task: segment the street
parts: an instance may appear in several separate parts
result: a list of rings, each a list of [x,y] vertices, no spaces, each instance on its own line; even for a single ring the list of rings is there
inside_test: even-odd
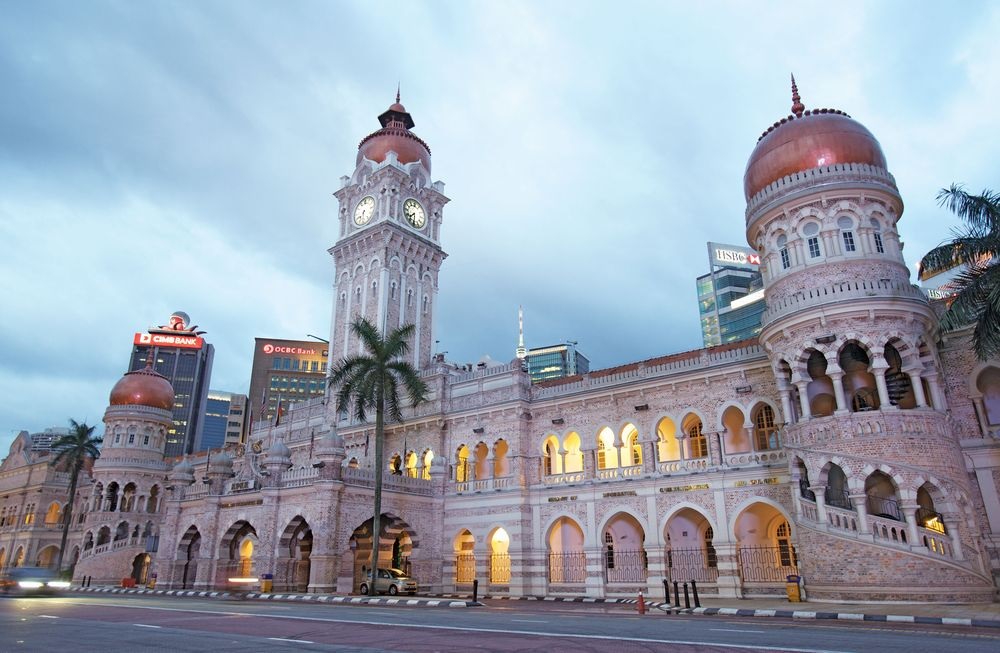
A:
[[[54,598],[0,598],[0,651],[59,651],[70,646],[77,651],[321,651],[360,652],[403,651],[421,653],[440,651],[669,651],[676,653],[719,651],[862,652],[878,649],[882,653],[928,651],[939,653],[1000,650],[1000,632],[991,629],[903,624],[798,621],[770,618],[737,618],[698,616],[668,616],[657,610],[640,617],[632,605],[571,605],[542,602],[490,601],[480,608],[402,608],[137,596],[82,596],[73,594]]]

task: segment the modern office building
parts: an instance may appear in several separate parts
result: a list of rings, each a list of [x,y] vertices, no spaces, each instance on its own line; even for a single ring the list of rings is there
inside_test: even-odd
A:
[[[248,399],[254,422],[260,422],[263,405],[263,420],[273,420],[280,399],[284,410],[292,404],[324,394],[328,353],[328,345],[323,342],[290,340],[269,338],[256,338]]]
[[[585,373],[589,372],[589,359],[576,349],[576,342],[571,341],[566,343],[543,347],[528,349],[524,357],[528,367],[528,372],[532,383],[537,383],[548,380]]]
[[[128,370],[135,371],[144,369],[151,351],[155,359],[154,370],[168,379],[174,389],[173,426],[168,430],[166,442],[166,456],[171,457],[193,452],[200,437],[203,416],[206,411],[214,348],[201,337],[204,332],[190,325],[190,318],[184,312],[174,312],[167,325],[149,328],[146,333],[135,333],[132,352]]]
[[[206,406],[206,410],[199,440],[196,444],[195,451],[201,451],[218,448],[231,443],[239,444],[243,441],[247,399],[246,395],[214,390],[209,390]]]
[[[709,273],[696,278],[699,308],[704,345],[708,347],[751,338],[761,332],[761,317],[765,309],[763,283],[760,271],[760,257],[755,251],[747,247],[708,242]]]
[[[49,427],[38,433],[34,433],[30,435],[31,443],[31,449],[33,452],[50,451],[53,444],[60,438],[70,433],[70,429],[65,427]]]

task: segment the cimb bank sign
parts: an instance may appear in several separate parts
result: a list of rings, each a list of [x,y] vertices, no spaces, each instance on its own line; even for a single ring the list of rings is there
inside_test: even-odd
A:
[[[713,266],[726,267],[741,267],[756,270],[760,265],[760,257],[758,253],[752,249],[735,245],[730,245],[708,242],[708,248],[710,263]]]

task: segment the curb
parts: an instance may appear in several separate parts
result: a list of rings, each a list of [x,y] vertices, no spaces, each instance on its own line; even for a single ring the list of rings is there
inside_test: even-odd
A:
[[[658,608],[670,614],[687,614],[753,617],[772,617],[798,619],[834,620],[877,622],[906,623],[932,625],[953,625],[990,628],[1000,628],[1000,620],[946,617],[935,617],[908,615],[897,615],[790,610],[768,609],[708,608],[692,608],[688,609],[672,607],[665,604],[658,604]]]
[[[243,593],[235,593],[224,591],[168,590],[155,590],[135,588],[102,587],[84,588],[76,587],[70,591],[89,593],[155,595],[165,596],[211,598],[240,600],[281,601],[341,604],[359,604],[372,605],[445,608],[464,608],[481,606],[481,603],[465,600],[417,599],[390,597],[377,597],[332,595],[298,594],[285,593],[281,594],[251,592]]]

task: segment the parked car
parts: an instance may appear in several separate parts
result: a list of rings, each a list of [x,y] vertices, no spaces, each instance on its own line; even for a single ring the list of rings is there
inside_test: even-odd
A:
[[[70,582],[60,579],[54,569],[35,567],[16,567],[8,570],[0,581],[0,589],[4,594],[24,596],[37,595],[52,595],[60,593],[70,587]]]
[[[406,573],[399,569],[385,569],[379,568],[377,575],[377,579],[375,588],[377,593],[387,593],[391,595],[396,595],[402,593],[406,593],[412,595],[417,593],[418,589],[418,584],[416,580],[407,576]],[[363,581],[360,586],[360,592],[368,595],[369,581]]]

